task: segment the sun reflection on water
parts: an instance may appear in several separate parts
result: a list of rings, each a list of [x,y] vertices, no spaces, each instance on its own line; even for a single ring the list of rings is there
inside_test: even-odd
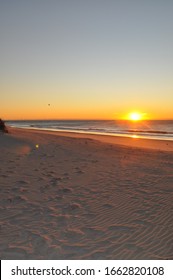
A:
[[[130,136],[135,139],[136,139],[140,138],[138,135],[134,134]]]

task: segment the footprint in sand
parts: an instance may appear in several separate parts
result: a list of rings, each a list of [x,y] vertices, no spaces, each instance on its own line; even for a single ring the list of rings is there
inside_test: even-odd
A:
[[[26,202],[28,200],[24,197],[26,196],[20,195],[13,197],[9,197],[7,200],[9,201],[7,202],[14,203]]]
[[[15,173],[13,169],[12,170],[8,170],[7,173],[10,174],[14,174]]]
[[[36,253],[40,252],[38,253],[46,253],[49,243],[49,239],[44,237],[39,234],[33,233],[31,233],[30,237],[32,245],[33,245],[33,249]]]
[[[80,175],[80,174],[84,174],[85,172],[82,170],[78,170],[76,173]]]
[[[25,192],[28,192],[28,189],[26,188],[20,187],[19,192],[23,192],[21,193]]]
[[[50,181],[51,185],[55,185],[54,186],[58,184],[58,182],[57,178],[52,178]]]
[[[64,211],[66,212],[70,212],[71,214],[71,211],[75,211],[76,213],[76,211],[81,209],[81,205],[77,203],[72,203],[68,205],[63,208]]]
[[[20,180],[15,182],[18,184],[28,184],[29,182],[25,180]]]
[[[64,236],[69,239],[74,239],[72,240],[77,239],[77,240],[83,237],[84,236],[84,232],[83,232],[79,229],[67,229],[66,231],[62,233],[63,235]]]
[[[3,178],[8,178],[10,176],[3,174],[0,176]]]
[[[62,174],[64,175],[62,176],[68,176],[70,174],[66,172]]]
[[[67,193],[71,193],[72,191],[72,189],[70,188],[64,188],[60,190],[61,192],[67,194]]]
[[[77,167],[76,166],[75,171],[74,173],[81,174],[85,173],[81,168]]]
[[[56,195],[54,198],[54,196],[49,199],[52,201],[54,199],[58,201],[62,200],[64,198],[62,194],[62,196],[60,195]]]

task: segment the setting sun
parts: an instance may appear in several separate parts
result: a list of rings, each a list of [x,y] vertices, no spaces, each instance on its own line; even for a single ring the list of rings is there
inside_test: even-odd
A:
[[[134,121],[138,121],[142,119],[142,114],[138,112],[131,112],[128,117],[129,120]]]

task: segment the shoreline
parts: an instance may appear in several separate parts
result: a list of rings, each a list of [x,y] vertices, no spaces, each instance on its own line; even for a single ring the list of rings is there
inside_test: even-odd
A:
[[[90,139],[110,144],[126,146],[140,148],[151,149],[165,151],[173,151],[173,141],[162,139],[163,140],[157,139],[148,139],[135,137],[131,137],[112,135],[103,135],[99,134],[85,133],[66,131],[52,131],[44,129],[23,128],[9,127],[8,125],[9,133],[16,135],[17,135],[18,130],[19,132],[24,131],[24,132],[40,134],[53,135],[65,137],[77,138],[86,139]]]

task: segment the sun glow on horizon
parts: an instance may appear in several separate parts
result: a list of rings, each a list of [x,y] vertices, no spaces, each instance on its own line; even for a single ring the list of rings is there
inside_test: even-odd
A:
[[[132,112],[128,114],[127,119],[131,121],[142,121],[140,120],[144,119],[144,114],[139,112]]]

